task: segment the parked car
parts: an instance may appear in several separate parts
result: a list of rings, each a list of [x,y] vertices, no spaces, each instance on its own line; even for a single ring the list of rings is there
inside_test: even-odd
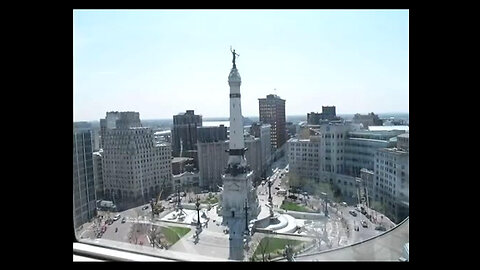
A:
[[[124,218],[122,219],[121,223],[125,223],[126,221],[126,217],[122,217]]]
[[[349,212],[351,215],[356,217],[357,215],[357,213],[355,211],[351,210]]]
[[[364,228],[367,228],[368,226],[367,222],[364,220],[363,221],[362,219],[361,224]]]
[[[145,210],[149,208],[149,207],[150,206],[146,205],[141,209],[144,210]]]
[[[118,220],[121,216],[122,215],[118,214],[114,216],[113,221],[114,221]]]

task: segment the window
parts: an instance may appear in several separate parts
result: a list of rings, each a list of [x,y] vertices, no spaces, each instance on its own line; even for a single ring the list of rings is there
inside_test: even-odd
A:
[[[249,249],[243,250],[243,226],[230,241],[232,226],[226,226],[224,221],[228,215],[242,216],[243,208],[227,204],[236,194],[225,183],[222,199],[213,191],[223,184],[222,175],[229,174],[244,178],[243,166],[224,167],[237,157],[228,156],[228,143],[222,143],[215,132],[221,123],[227,126],[238,117],[243,128],[228,127],[229,136],[250,133],[252,122],[272,123],[267,129],[259,128],[261,134],[260,143],[246,143],[246,163],[252,170],[252,182],[274,175],[276,166],[282,172],[288,164],[290,171],[278,182],[292,184],[298,176],[300,189],[310,194],[290,200],[292,210],[324,211],[322,207],[303,202],[314,197],[351,204],[358,200],[356,181],[362,167],[373,171],[366,183],[372,190],[372,203],[384,215],[398,224],[404,217],[396,217],[396,163],[403,183],[408,188],[408,165],[402,157],[398,162],[390,150],[382,150],[395,132],[373,131],[350,123],[350,116],[313,127],[300,127],[307,113],[322,106],[321,118],[334,113],[336,105],[339,112],[364,112],[388,109],[361,99],[351,100],[334,89],[346,84],[370,85],[374,91],[365,92],[361,87],[355,90],[358,96],[376,100],[390,96],[399,97],[397,106],[403,106],[408,95],[404,78],[408,78],[408,29],[401,27],[392,31],[390,16],[395,18],[395,24],[408,22],[408,10],[371,11],[367,20],[361,16],[345,21],[342,11],[331,12],[326,22],[318,11],[290,10],[279,11],[274,24],[269,20],[257,20],[269,16],[269,11],[245,11],[250,24],[281,29],[284,37],[295,37],[295,43],[278,42],[259,28],[245,28],[244,20],[235,13],[219,11],[221,16],[206,16],[210,11],[187,10],[181,14],[165,10],[135,10],[127,13],[98,10],[74,10],[74,86],[73,93],[74,125],[90,124],[88,134],[74,128],[74,207],[73,211],[74,225],[79,243],[101,245],[117,251],[136,250],[138,255],[194,260],[204,256],[220,260],[232,258],[228,253],[234,249],[233,257],[243,261],[265,259],[257,248],[264,241],[279,249],[269,252],[274,260],[283,256],[287,237],[281,233],[257,233],[245,241]],[[331,243],[320,242],[320,247],[310,246],[309,237],[288,237],[298,261],[314,256],[346,251],[342,247],[353,244],[361,257],[344,259],[381,260],[394,258],[388,252],[398,253],[391,243],[382,243],[382,253],[372,254],[361,249],[364,244],[384,238],[375,236],[385,233],[370,226],[352,234],[339,222],[337,212],[329,211],[331,218],[306,222],[302,228],[307,235],[316,233],[312,224],[335,229],[328,235]],[[370,66],[359,66],[351,61],[350,51],[375,62],[373,66],[388,66],[393,72],[383,74],[386,82],[399,81],[397,89],[406,93],[391,95],[390,87],[376,85],[363,76],[351,76],[345,73],[345,66],[353,73],[376,73]],[[321,43],[333,41],[320,39],[322,29],[336,32],[340,38],[334,41],[340,45],[328,48],[328,54],[347,56],[340,62],[320,56],[325,50],[304,50],[306,43],[317,49]],[[230,28],[240,32],[248,30],[250,35],[242,36],[240,46],[235,48],[211,43],[227,36]],[[194,205],[196,196],[202,197],[202,212],[212,220],[194,240],[197,214]],[[173,211],[176,204],[165,199],[174,197],[176,188],[198,192],[209,190],[212,194],[189,194],[180,203],[184,211]],[[326,79],[324,68],[335,65],[337,72],[329,73],[332,90],[328,93],[305,89]],[[258,186],[247,211],[255,211],[257,198],[261,209],[267,212],[265,187]],[[360,32],[370,32],[369,41],[379,47],[374,50],[353,39],[347,30],[353,27]],[[260,74],[251,67],[270,67],[272,54],[286,66],[295,67],[294,77],[286,68],[263,69]],[[400,46],[388,47],[391,57],[381,57],[385,44],[382,40],[387,35],[392,36]],[[94,141],[99,141],[103,151],[100,165],[93,167],[92,152],[97,150]],[[268,133],[267,151],[271,151],[270,164],[264,165],[264,130]],[[163,212],[157,215],[150,202],[161,194]],[[289,26],[293,20],[303,27],[308,36],[295,34]],[[266,44],[275,44],[274,52],[254,45],[259,35]],[[287,120],[289,136],[292,127],[299,130],[291,141],[280,146],[285,140]],[[193,22],[201,14],[206,19],[189,27],[181,27],[180,22]],[[115,204],[110,211],[96,209],[99,202]],[[197,143],[199,132],[216,142]],[[408,241],[408,231],[399,235],[398,246]],[[108,111],[100,111],[92,102],[108,105]],[[355,115],[353,122],[364,117],[371,123],[372,115]],[[286,199],[274,190],[274,201]],[[109,225],[108,216],[112,218],[120,214],[120,218]],[[280,82],[279,91],[273,90],[272,82]],[[312,74],[315,69],[320,76],[296,76],[300,74]],[[281,203],[272,210],[280,215]],[[180,47],[179,37],[189,37]],[[108,49],[108,57],[100,51],[99,47]],[[321,59],[321,68],[318,61],[297,61],[307,59]],[[341,104],[328,104],[332,100],[345,101]],[[234,96],[226,97],[230,92],[241,93]],[[245,108],[242,115],[237,114],[241,107]],[[359,212],[357,219],[367,218]],[[250,212],[252,218],[257,218],[257,213]],[[379,24],[386,26],[382,28],[371,27]],[[232,155],[241,152],[230,149]],[[229,233],[219,233],[228,227]],[[304,247],[296,242],[307,242]],[[337,78],[347,78],[346,83]]]

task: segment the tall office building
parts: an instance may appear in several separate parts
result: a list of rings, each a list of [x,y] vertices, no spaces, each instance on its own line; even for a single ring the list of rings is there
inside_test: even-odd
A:
[[[222,180],[221,176],[224,172],[227,165],[229,155],[227,151],[229,148],[229,140],[222,141],[202,142],[198,141],[199,174],[199,186],[203,188],[207,188],[215,190],[217,186],[222,186]],[[261,142],[260,138],[255,138],[248,135],[245,139],[245,145],[248,149],[245,154],[245,158],[249,161],[250,168],[254,170],[251,181],[256,182],[260,179],[263,167],[261,152]]]
[[[142,127],[132,127],[120,124],[117,128],[106,131],[104,140],[105,144],[103,150],[103,176],[105,196],[116,204],[119,209],[125,209],[147,203],[150,199],[157,196],[162,188],[166,193],[171,192],[172,184],[171,148],[169,143],[159,143],[155,142],[153,129]]]
[[[307,113],[307,123],[310,125],[319,125],[323,123],[328,123],[328,121],[333,121],[342,119],[336,116],[336,107],[334,106],[322,106],[322,113],[314,113],[316,112]]]
[[[95,185],[95,189],[97,200],[101,200],[104,199],[104,193],[102,165],[102,158],[103,150],[99,150],[101,151],[94,152],[93,155],[94,175]]]
[[[375,154],[378,149],[383,148],[394,147],[397,142],[397,136],[405,131],[400,130],[368,131],[363,130],[361,131],[350,131],[345,141],[345,174],[353,176],[360,177],[360,172],[362,168],[365,168],[372,171],[374,170],[374,164]]]
[[[389,218],[395,222],[399,222],[408,216],[409,206],[409,152],[398,148],[382,148],[377,151],[375,157],[375,165],[374,192],[375,200],[380,202],[384,207],[385,213]]]
[[[123,112],[114,111],[110,112],[107,112],[105,119],[100,119],[100,148],[103,148],[104,143],[105,131],[116,128],[118,124],[119,125],[125,127],[142,127],[138,112]]]
[[[276,95],[271,94],[266,96],[266,98],[259,98],[259,121],[271,125],[271,141],[273,150],[279,149],[283,146],[286,141],[287,137],[286,123],[285,106],[285,101]]]
[[[95,216],[96,202],[93,166],[93,152],[91,127],[89,123],[85,122],[78,122],[74,123],[73,136],[73,194],[74,226],[76,228],[89,221]]]
[[[362,124],[364,128],[368,128],[368,126],[379,126],[383,125],[383,121],[377,115],[372,112],[366,115],[356,114],[355,114],[353,118],[353,122],[356,123],[360,123]]]
[[[262,170],[261,175],[262,177],[266,177],[267,173],[266,173],[270,166],[271,162],[271,125],[269,124],[257,123],[253,123],[250,128],[250,134],[256,138],[260,138],[261,148],[261,166]]]
[[[217,127],[213,126],[209,127],[198,127],[197,130],[197,136],[198,142],[203,142],[201,143],[210,142],[223,141],[227,140],[227,129],[228,128],[223,125],[221,125]]]
[[[328,124],[313,127],[306,130],[311,134],[302,138],[293,138],[288,141],[288,156],[290,172],[297,175],[310,179],[317,182],[324,181],[334,182],[336,174],[343,174],[345,170],[344,160],[345,154],[345,139],[351,127],[344,124]]]
[[[202,115],[194,115],[194,110],[187,110],[186,113],[183,113],[173,116],[172,143],[173,156],[177,157],[181,156],[185,156],[184,152],[191,151],[197,151],[196,143],[197,145],[197,127],[202,127]]]

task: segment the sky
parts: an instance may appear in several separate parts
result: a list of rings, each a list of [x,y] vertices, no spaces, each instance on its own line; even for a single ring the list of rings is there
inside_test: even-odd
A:
[[[270,94],[275,94],[286,100],[286,115],[305,115],[310,112],[321,112],[323,106],[336,106],[336,114],[409,112],[409,50],[408,10],[74,10],[73,15],[73,107],[74,121],[93,121],[105,117],[107,111],[139,111],[141,119],[164,119],[187,110],[193,110],[204,117],[229,117],[229,96],[228,75],[232,66],[231,45],[239,55],[235,61],[242,80],[241,89],[242,115],[247,116],[259,116],[258,99]]]

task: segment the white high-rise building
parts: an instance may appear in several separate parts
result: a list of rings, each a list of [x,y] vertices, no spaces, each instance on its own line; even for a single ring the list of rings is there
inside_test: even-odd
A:
[[[408,149],[408,135],[401,135],[404,140],[398,143],[404,148],[382,148],[377,151],[375,157],[374,194],[375,200],[383,204],[385,210],[385,214],[391,218],[394,222],[398,222],[408,216],[409,206],[409,152],[405,149]]]
[[[172,185],[171,148],[170,143],[156,143],[154,137],[153,129],[141,127],[124,127],[107,130],[105,134],[103,153],[103,176],[105,196],[110,200],[113,200],[119,209],[123,209],[136,206],[147,203],[151,199],[157,196],[161,189],[171,191]]]
[[[345,171],[344,164],[345,139],[350,128],[349,125],[341,124],[326,124],[315,126],[308,131],[312,134],[306,139],[291,138],[288,142],[288,156],[290,173],[309,178],[317,182],[322,181],[328,181],[333,183],[336,174],[341,174]]]

